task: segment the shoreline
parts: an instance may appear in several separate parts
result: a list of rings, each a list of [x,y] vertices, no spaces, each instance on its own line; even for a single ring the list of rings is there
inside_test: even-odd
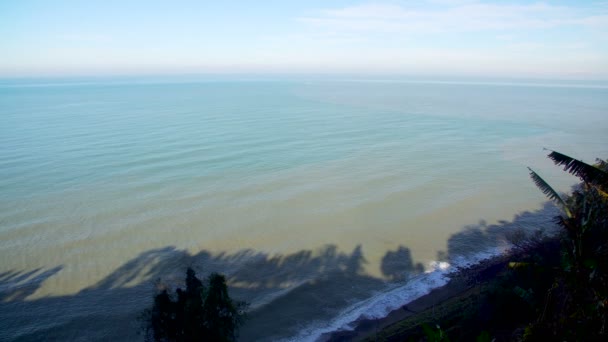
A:
[[[432,318],[435,314],[435,308],[447,304],[451,301],[457,301],[459,297],[465,296],[478,285],[491,279],[507,266],[509,261],[520,252],[511,251],[490,257],[475,264],[459,268],[448,275],[450,279],[446,284],[433,289],[428,293],[390,312],[386,316],[379,318],[359,318],[351,324],[356,327],[351,330],[338,330],[323,334],[318,340],[328,342],[376,340],[383,331],[392,330],[405,330],[418,328],[417,324],[399,328],[399,324],[411,320],[417,321],[415,317],[420,316]]]

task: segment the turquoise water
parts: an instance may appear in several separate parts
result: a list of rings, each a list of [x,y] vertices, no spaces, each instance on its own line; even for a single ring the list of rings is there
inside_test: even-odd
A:
[[[0,85],[0,251],[1,337],[34,339],[42,333],[59,338],[132,339],[137,329],[137,316],[149,303],[156,279],[175,287],[185,267],[194,266],[201,274],[215,270],[228,274],[234,295],[251,303],[251,322],[243,328],[242,339],[313,338],[321,331],[337,328],[363,304],[381,313],[409,297],[405,294],[382,305],[381,294],[412,291],[399,287],[423,268],[428,271],[443,251],[454,264],[461,250],[480,252],[505,245],[499,238],[457,239],[466,227],[486,232],[512,221],[518,228],[534,229],[550,216],[543,209],[543,198],[528,179],[526,166],[531,166],[564,191],[574,182],[545,160],[544,146],[590,161],[608,155],[607,132],[608,86],[566,82],[369,80],[211,78],[159,79],[3,80]]]

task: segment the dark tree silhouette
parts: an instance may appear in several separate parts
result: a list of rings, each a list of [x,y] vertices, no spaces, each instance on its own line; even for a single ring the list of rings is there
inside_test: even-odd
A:
[[[577,177],[582,181],[569,196],[562,196],[534,171],[530,170],[532,179],[545,195],[561,207],[564,213],[555,219],[562,228],[562,266],[553,286],[548,293],[545,307],[554,309],[544,311],[536,324],[530,325],[529,336],[553,336],[562,339],[572,338],[578,340],[582,335],[588,340],[604,340],[608,334],[608,212],[608,162],[598,159],[596,165],[591,165],[558,152],[552,151],[548,156],[557,166],[563,166],[565,171]]]
[[[186,290],[178,288],[176,292],[176,300],[172,299],[167,290],[164,290],[155,297],[153,308],[147,312],[148,320],[147,339],[155,341],[235,341],[239,327],[243,321],[243,311],[246,303],[233,302],[228,294],[225,277],[215,272],[209,276],[207,289],[192,269],[188,268],[186,275]]]

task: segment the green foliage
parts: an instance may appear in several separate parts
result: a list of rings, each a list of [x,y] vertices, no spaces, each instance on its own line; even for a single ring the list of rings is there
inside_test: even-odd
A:
[[[487,331],[482,331],[476,338],[476,342],[492,342],[493,340],[489,332]]]
[[[571,215],[569,208],[564,199],[541,177],[535,172],[532,169],[528,168],[530,172],[530,176],[537,187],[550,199],[558,203],[565,212],[566,216],[570,217]]]
[[[515,294],[516,294],[521,298],[527,302],[532,302],[534,298],[534,291],[531,289],[529,289],[525,290],[518,286],[516,286],[513,290]]]
[[[513,259],[505,263],[502,271],[475,289],[471,303],[463,301],[459,313],[438,318],[445,330],[423,326],[424,333],[429,341],[440,341],[449,334],[452,340],[463,341],[493,341],[492,336],[497,340],[551,341],[556,340],[583,341],[608,340],[608,194],[608,162],[598,160],[597,164],[591,165],[557,152],[551,152],[548,157],[567,172],[579,178],[582,182],[569,194],[560,194],[535,172],[530,170],[531,178],[541,191],[562,209],[562,214],[555,219],[562,228],[560,234],[554,238],[539,233],[531,238],[515,231],[510,238],[516,247],[517,252]]]
[[[586,183],[595,185],[605,189],[608,184],[608,170],[606,162],[599,159],[597,159],[597,165],[590,165],[581,161],[555,151],[553,151],[547,156],[557,165],[564,166],[564,171],[576,176]]]
[[[539,319],[526,327],[524,339],[535,340],[542,338],[585,339],[608,339],[607,327],[608,279],[608,194],[608,163],[599,159],[596,165],[590,165],[558,152],[552,151],[548,156],[557,166],[563,166],[565,171],[578,177],[582,182],[568,197],[562,198],[539,176],[531,169],[531,177],[535,183],[547,197],[559,204],[565,214],[555,219],[563,229],[562,240],[562,258],[561,267],[555,275],[555,281],[551,288],[546,291],[547,295]]]
[[[147,339],[155,341],[235,341],[239,327],[243,321],[243,313],[246,303],[235,302],[229,297],[225,277],[215,273],[210,275],[207,287],[197,278],[194,271],[188,267],[185,280],[186,290],[177,289],[173,300],[166,289],[155,296],[153,308],[147,312]]]
[[[422,327],[423,330],[428,342],[448,342],[450,341],[448,337],[444,332],[438,324],[435,328],[434,328],[427,324],[423,324]]]

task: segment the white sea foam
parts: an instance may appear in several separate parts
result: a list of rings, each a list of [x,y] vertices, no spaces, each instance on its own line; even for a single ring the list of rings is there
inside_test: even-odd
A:
[[[328,322],[316,322],[301,330],[299,334],[282,341],[318,341],[325,334],[337,331],[349,331],[355,329],[359,320],[366,319],[377,319],[385,317],[392,311],[409,303],[429,293],[433,290],[447,284],[450,280],[450,274],[460,269],[468,267],[507,251],[503,248],[494,247],[468,257],[457,257],[450,263],[443,261],[433,261],[429,263],[429,268],[425,273],[413,278],[403,285],[390,288],[386,291],[378,293],[368,299],[354,304],[347,308],[334,319]]]

